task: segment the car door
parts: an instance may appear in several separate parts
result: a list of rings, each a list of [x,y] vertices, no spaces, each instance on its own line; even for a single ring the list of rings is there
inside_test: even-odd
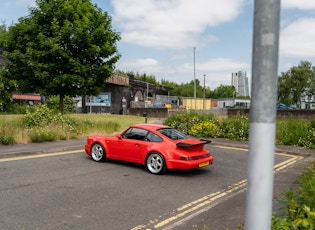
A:
[[[119,140],[118,141],[114,151],[115,153],[115,159],[133,162],[138,163],[142,163],[143,153],[146,149],[148,143],[144,140],[148,132],[148,131],[143,129],[137,128],[130,128],[123,134],[121,139]]]

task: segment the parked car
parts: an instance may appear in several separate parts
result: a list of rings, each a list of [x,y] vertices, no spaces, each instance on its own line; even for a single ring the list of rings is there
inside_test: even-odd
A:
[[[277,104],[277,108],[280,109],[293,109],[295,108],[286,105],[282,103],[278,102]]]
[[[205,145],[211,142],[210,140],[195,139],[188,136],[169,126],[154,124],[136,124],[131,126],[122,133],[111,136],[91,136],[87,138],[87,142],[85,145],[85,152],[96,162],[104,161],[111,159],[137,163],[145,166],[151,174],[162,174],[171,169],[178,169],[187,170],[204,167],[212,164],[214,160],[209,151],[204,148]]]

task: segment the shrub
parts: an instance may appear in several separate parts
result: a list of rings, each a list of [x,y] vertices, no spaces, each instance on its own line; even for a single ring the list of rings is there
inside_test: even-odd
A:
[[[249,120],[246,116],[236,115],[236,116],[229,118],[223,119],[221,123],[220,124],[220,132],[219,137],[226,138],[233,140],[248,140],[249,132]]]
[[[283,216],[275,215],[272,216],[272,230],[278,230],[295,229],[300,230],[315,229],[315,180],[314,182],[315,174],[315,162],[312,162],[308,168],[306,168],[297,181],[297,185],[295,189],[292,188],[285,192],[285,200],[279,201],[284,205],[285,213]]]
[[[305,144],[309,146],[312,144],[303,142],[304,141],[309,140],[311,139],[307,139],[307,137],[310,133],[310,126],[308,122],[301,122],[300,120],[292,119],[293,120],[278,121],[277,123],[277,127],[276,136],[277,144],[286,145],[290,145],[301,146]]]
[[[203,138],[212,137],[217,137],[218,134],[220,129],[219,126],[210,121],[200,121],[202,122],[192,125],[192,126],[188,134],[193,136],[200,137],[205,137]]]
[[[34,110],[35,108],[35,106],[24,105],[14,104],[16,103],[12,103],[10,104],[9,104],[7,109],[6,112],[6,113],[11,114],[26,114],[26,112],[30,110]]]
[[[23,124],[27,127],[31,127],[44,125],[44,126],[49,124],[52,123],[58,119],[56,119],[57,115],[57,112],[47,107],[49,106],[45,105],[40,105],[35,108],[35,111],[27,111],[25,115],[23,117]]]
[[[78,123],[76,120],[69,117],[63,116],[55,111],[51,109],[46,105],[41,105],[37,107],[33,113],[28,111],[26,115],[23,116],[23,124],[28,127],[32,129],[30,133],[30,138],[32,142],[54,141],[59,138],[64,140],[68,137],[73,139],[77,137],[80,132]]]
[[[70,113],[74,113],[75,111],[75,105],[74,101],[71,97],[67,96],[66,95],[63,101],[64,101],[64,111],[63,109],[64,114]],[[59,103],[60,97],[58,96],[51,96],[46,102],[47,106],[52,110],[57,111],[59,111]]]
[[[204,121],[208,121],[217,124],[218,122],[213,114],[198,113],[194,111],[191,111],[187,112],[179,112],[174,114],[165,120],[164,124],[167,125],[171,126],[188,135],[191,131],[193,126],[198,124]]]
[[[14,136],[14,132],[12,128],[8,127],[3,127],[0,131],[0,144],[8,145],[10,144],[14,144],[15,142]]]

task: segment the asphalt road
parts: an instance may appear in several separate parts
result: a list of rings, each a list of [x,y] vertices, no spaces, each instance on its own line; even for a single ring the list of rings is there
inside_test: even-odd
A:
[[[1,177],[0,192],[0,229],[108,229],[112,230],[137,229],[193,229],[193,225],[202,227],[206,225],[211,229],[236,229],[238,225],[244,223],[246,184],[247,157],[248,153],[246,149],[207,145],[216,160],[213,165],[193,171],[173,171],[161,176],[149,174],[143,166],[112,161],[104,163],[95,163],[81,151],[75,150],[62,152],[58,151],[52,151],[48,154],[26,155],[21,158],[0,158],[0,173]],[[274,201],[280,196],[284,188],[290,186],[310,160],[309,156],[304,157],[282,153],[275,155],[275,189]]]

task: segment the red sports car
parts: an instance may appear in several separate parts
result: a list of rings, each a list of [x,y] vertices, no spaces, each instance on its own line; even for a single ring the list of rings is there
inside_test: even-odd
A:
[[[85,146],[85,151],[95,162],[104,161],[107,159],[112,159],[142,164],[146,166],[150,173],[155,174],[161,174],[165,173],[167,169],[180,169],[187,170],[207,166],[212,164],[214,159],[210,154],[210,152],[204,148],[204,145],[212,141],[204,140],[194,139],[185,135],[177,130],[169,126],[153,124],[136,124],[131,126],[121,134],[118,134],[114,136],[91,136],[87,138],[87,143]]]

